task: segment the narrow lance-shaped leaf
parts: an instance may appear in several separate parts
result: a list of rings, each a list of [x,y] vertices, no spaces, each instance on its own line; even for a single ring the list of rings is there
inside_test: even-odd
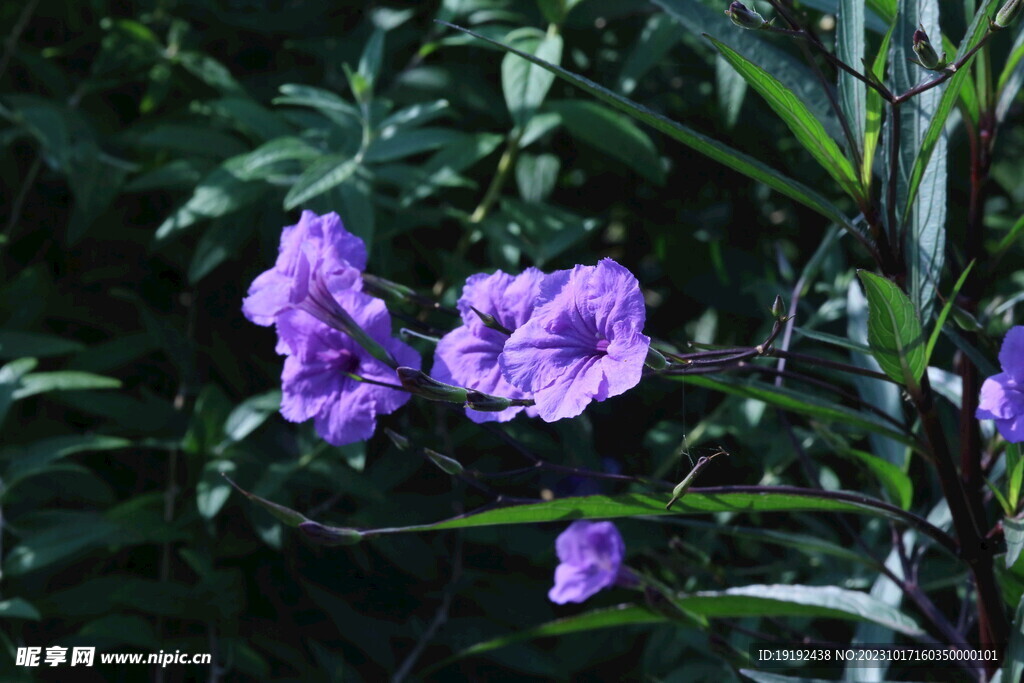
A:
[[[922,139],[910,175],[907,198],[904,208],[903,221],[907,221],[913,207],[913,203],[927,167],[948,119],[971,70],[969,62],[963,66],[949,79]],[[978,44],[989,29],[989,20],[1003,0],[985,0],[976,14],[963,39],[957,52],[956,59],[960,59]]]
[[[874,88],[869,88],[866,95],[866,109],[864,143],[861,177],[862,183],[865,188],[869,188],[871,184],[873,164],[882,125],[883,98]],[[895,26],[893,24],[885,34],[871,69],[874,76],[879,80],[883,79],[889,48]]]
[[[946,85],[942,84],[918,95],[900,105],[900,146],[896,158],[889,158],[891,145],[887,145],[886,167],[897,164],[896,206],[888,206],[888,192],[882,193],[885,216],[891,212],[903,220],[888,226],[891,242],[903,248],[907,273],[907,290],[922,319],[927,321],[931,316],[937,284],[944,264],[947,203],[946,139],[940,134],[935,142],[930,162],[923,169],[914,201],[908,201],[912,169],[930,123],[936,115]],[[920,82],[936,77],[908,60],[917,57],[912,48],[914,32],[921,25],[930,36],[940,36],[938,0],[899,0],[899,13],[893,35],[890,62],[891,88],[896,93],[905,92]],[[887,127],[888,140],[892,139],[892,120]]]
[[[863,192],[853,167],[833,139],[829,137],[823,126],[793,92],[784,86],[769,73],[711,36],[706,36],[723,56],[768,103],[771,107],[784,121],[800,142],[823,168],[830,174],[852,198],[861,198]]]
[[[817,192],[769,167],[761,162],[722,143],[701,134],[587,79],[536,57],[464,28],[445,23],[449,27],[506,50],[532,62],[600,99],[615,108],[651,126],[676,140],[725,165],[764,184],[812,209],[848,230],[855,230],[848,218],[828,200]]]
[[[864,0],[839,0],[839,11],[837,19],[836,44],[836,56],[845,63],[859,68],[865,55],[865,7]],[[839,100],[842,112],[849,124],[856,141],[863,151],[866,126],[866,107],[867,87],[865,83],[841,69],[838,74]]]
[[[926,367],[925,346],[922,329],[913,304],[897,285],[886,279],[866,271],[859,271],[858,274],[864,286],[869,308],[868,340],[874,356],[885,373],[893,379],[909,387],[917,385]]]

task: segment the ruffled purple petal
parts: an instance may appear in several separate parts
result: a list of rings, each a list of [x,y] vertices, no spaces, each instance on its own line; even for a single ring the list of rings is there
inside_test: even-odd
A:
[[[601,590],[613,584],[615,580],[615,574],[611,574],[594,566],[583,567],[561,564],[555,569],[555,585],[549,590],[548,597],[555,604],[581,603]]]
[[[1015,326],[1008,331],[1004,339],[999,355],[999,360],[1004,372],[1014,379],[1018,383],[1024,386],[1024,326]]]
[[[981,388],[979,404],[976,414],[977,419],[1008,419],[1017,414],[1024,414],[1024,396],[1008,373],[1000,373],[985,380]]]
[[[475,331],[466,324],[443,336],[436,346],[432,376],[439,381],[469,388],[493,395],[509,398],[527,398],[526,394],[507,382],[501,373],[498,361],[506,337],[498,332],[485,328]],[[479,423],[493,421],[504,422],[512,419],[524,409],[520,407],[511,407],[499,412],[484,412],[467,409],[466,414],[473,421]]]
[[[1000,434],[1010,443],[1017,443],[1024,442],[1024,412],[1021,412],[1008,419],[996,419],[995,424]]]

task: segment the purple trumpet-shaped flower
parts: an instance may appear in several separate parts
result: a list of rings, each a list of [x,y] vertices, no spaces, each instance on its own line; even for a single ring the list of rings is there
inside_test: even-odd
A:
[[[392,413],[409,400],[409,393],[363,380],[370,380],[398,387],[399,381],[395,370],[376,358],[351,336],[329,326],[300,310],[289,310],[277,315],[277,325],[282,344],[290,353],[286,359],[282,376],[282,415],[290,421],[301,422],[313,417],[317,433],[329,443],[338,446],[368,439],[375,430],[377,415]],[[335,294],[336,303],[363,331],[401,365],[418,369],[421,359],[412,348],[391,336],[391,320],[383,302],[356,291],[346,290]]]
[[[976,419],[993,419],[999,432],[1008,442],[1015,443],[1024,442],[1024,326],[1014,326],[1005,336],[999,355],[1000,363],[1003,371],[986,379],[981,388],[979,406],[976,412]]]
[[[601,590],[614,585],[631,585],[636,583],[636,578],[630,570],[622,565],[625,549],[622,537],[612,522],[594,522],[578,519],[559,535],[556,541],[556,551],[560,562],[555,571],[555,582],[548,594],[549,599],[554,603],[582,602]]]
[[[533,396],[540,417],[548,422],[579,415],[591,401],[601,401],[623,393],[639,383],[650,345],[650,338],[642,334],[645,320],[644,300],[636,278],[625,268],[607,257],[594,266],[580,266],[548,275],[542,283],[539,301],[530,320],[513,332],[505,344],[500,360],[503,375],[512,385]]]
[[[499,364],[499,357],[508,338],[507,334],[487,326],[473,309],[494,318],[494,322],[511,332],[516,330],[529,320],[539,293],[544,274],[535,268],[530,268],[515,277],[500,271],[491,274],[474,274],[467,279],[458,305],[464,324],[444,336],[437,345],[432,375],[439,381],[465,387],[489,394],[514,399],[528,399],[532,396],[510,384],[502,375]],[[468,409],[465,414],[475,422],[497,421],[504,422],[510,420],[524,408],[520,406],[513,406],[497,412],[486,412]],[[529,416],[536,416],[536,408],[525,408]]]
[[[367,253],[363,241],[345,229],[338,215],[334,212],[319,216],[310,211],[303,211],[299,223],[283,228],[276,265],[262,273],[254,280],[243,303],[243,312],[250,321],[265,326],[273,324],[280,313],[296,306],[306,297],[310,287],[310,274],[315,269],[328,292],[335,293],[350,289],[361,289],[360,273],[366,267]],[[288,349],[279,344],[278,353],[287,353]]]

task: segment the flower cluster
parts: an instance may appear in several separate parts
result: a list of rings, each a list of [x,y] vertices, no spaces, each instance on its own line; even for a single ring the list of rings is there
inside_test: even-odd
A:
[[[549,422],[581,414],[590,401],[600,401],[622,394],[640,381],[651,340],[641,333],[645,322],[645,306],[637,279],[626,269],[607,257],[594,266],[579,266],[545,275],[533,268],[513,277],[499,271],[492,275],[475,275],[468,279],[458,306],[465,324],[444,337],[436,347],[434,377],[484,392],[515,399],[533,399],[536,406],[526,409],[528,415],[537,415]],[[468,416],[476,422],[511,419],[523,407],[512,407],[492,413],[468,410]]]
[[[556,568],[554,583],[548,594],[550,600],[558,604],[584,601],[601,590],[616,585],[630,586],[638,582],[631,570],[622,564],[625,548],[623,538],[612,522],[592,522],[584,520],[576,520],[556,538],[556,550],[560,563]]]
[[[1005,336],[999,355],[999,360],[1003,371],[986,379],[981,388],[979,404],[976,414],[977,419],[993,419],[1001,435],[1009,442],[1014,443],[1024,442],[1024,326],[1015,326]]]
[[[321,216],[305,210],[298,224],[283,229],[276,264],[255,279],[243,303],[243,314],[256,325],[276,325],[278,336],[277,352],[287,355],[282,376],[282,416],[298,423],[312,418],[319,435],[333,445],[344,445],[369,438],[375,429],[376,415],[392,413],[410,399],[408,394],[391,387],[397,386],[396,366],[419,367],[420,357],[411,347],[391,337],[391,320],[384,303],[361,292],[361,272],[366,266],[366,249],[362,240],[348,232],[335,212]]]

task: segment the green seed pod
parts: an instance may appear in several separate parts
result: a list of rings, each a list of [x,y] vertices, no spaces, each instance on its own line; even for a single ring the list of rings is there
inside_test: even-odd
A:
[[[467,389],[439,382],[419,370],[406,367],[398,367],[397,373],[403,387],[411,393],[430,400],[455,403],[465,403],[467,399]]]

